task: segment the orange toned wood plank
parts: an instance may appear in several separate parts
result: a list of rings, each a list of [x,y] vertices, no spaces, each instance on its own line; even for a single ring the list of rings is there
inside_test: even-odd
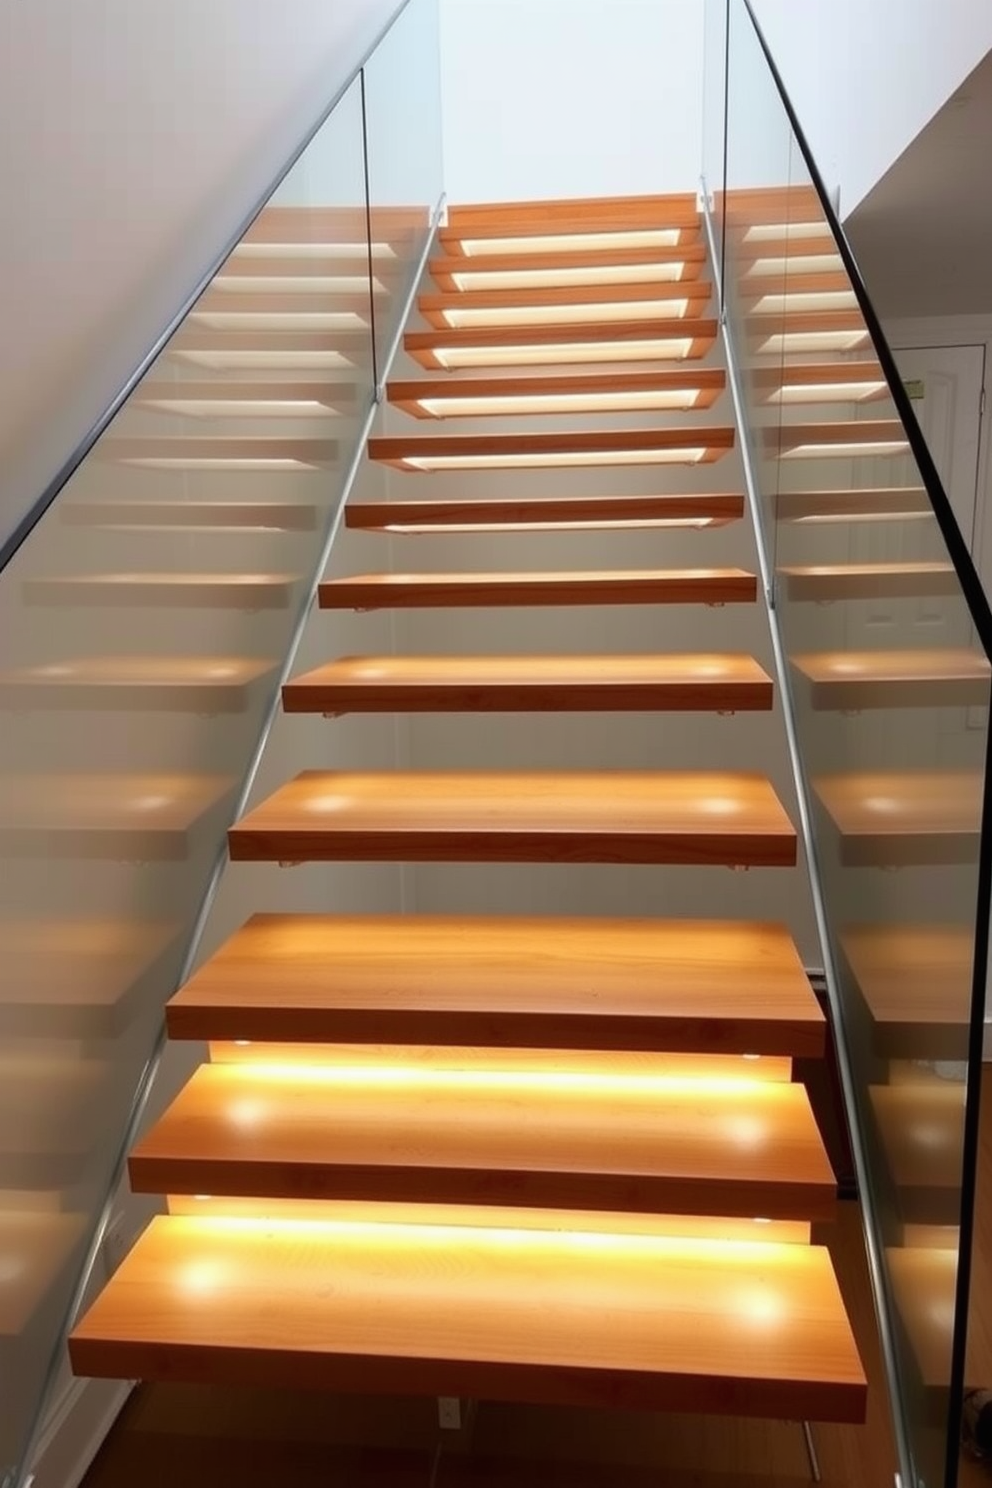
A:
[[[812,1236],[809,1221],[756,1218],[567,1210],[551,1210],[534,1206],[411,1204],[338,1200],[295,1200],[175,1195],[167,1197],[167,1213],[195,1218],[271,1218],[313,1221],[356,1221],[474,1227],[482,1226],[518,1229],[642,1235],[658,1237],[808,1245]]]
[[[521,528],[531,530],[562,528],[648,526],[669,523],[720,525],[743,518],[745,497],[739,493],[706,493],[683,495],[540,498],[517,497],[463,500],[427,500],[351,503],[345,507],[345,523],[348,528],[367,530],[415,531],[421,529],[492,530]]]
[[[447,656],[342,658],[294,679],[283,687],[284,711],[333,713],[360,712],[695,710],[725,712],[772,708],[773,686],[765,671],[748,655],[670,655],[652,656]]]
[[[971,1002],[974,949],[974,929],[960,925],[865,924],[846,927],[840,934],[840,946],[849,969],[871,1017],[876,1048],[888,1058],[966,1060]]]
[[[321,468],[335,464],[339,448],[335,441],[286,438],[248,438],[238,435],[223,437],[176,435],[171,437],[106,437],[96,446],[101,460],[142,468],[208,468],[215,465],[219,470],[283,469],[288,461],[301,470]]]
[[[90,710],[121,709],[164,711],[191,711],[199,713],[242,712],[247,706],[250,689],[265,680],[273,684],[278,671],[273,661],[235,657],[213,657],[109,656],[54,662],[0,673],[0,708],[13,710],[54,709]]]
[[[675,369],[660,368],[649,372],[606,372],[582,375],[568,373],[490,377],[473,376],[393,381],[386,386],[389,402],[418,418],[469,416],[475,411],[461,402],[466,399],[496,400],[492,412],[502,412],[499,400],[535,400],[528,406],[514,403],[513,410],[534,414],[548,412],[548,399],[588,400],[589,411],[601,410],[603,396],[623,397],[638,401],[636,408],[648,407],[653,396],[661,407],[669,406],[663,401],[684,393],[694,408],[709,408],[726,385],[723,369],[692,369],[681,366]]]
[[[397,860],[402,861],[545,861],[716,864],[793,866],[797,854],[794,829],[766,778],[752,773],[493,773],[479,772],[366,774],[312,771],[301,774],[244,817],[229,833],[230,856],[241,861]]]
[[[849,337],[845,345],[826,348],[833,350],[869,352],[871,348],[871,339],[860,311],[856,309],[845,309],[812,311],[799,306],[786,305],[783,310],[762,314],[753,312],[746,321],[748,335],[760,342],[763,337],[775,337],[784,332],[790,336],[835,333]],[[788,351],[804,351],[808,348],[787,343]],[[779,355],[778,347],[773,347],[771,354]],[[761,344],[756,349],[761,352]]]
[[[986,705],[989,700],[990,662],[980,653],[962,648],[891,651],[814,653],[790,657],[792,666],[808,681],[810,698],[814,709],[853,710],[876,708]]]
[[[244,235],[242,244],[305,244],[320,242],[335,246],[358,245],[364,249],[367,239],[367,213],[363,200],[352,205],[331,207],[271,205],[264,208]],[[375,207],[375,236],[387,239],[392,235],[408,233],[413,227],[426,226],[430,210],[420,204]]]
[[[850,488],[845,490],[781,491],[777,497],[776,514],[779,520],[794,522],[833,520],[848,521],[912,517],[917,518],[932,517],[932,509],[926,490],[921,487],[894,487],[890,488]]]
[[[573,605],[577,604],[750,603],[756,599],[756,577],[740,569],[695,569],[687,570],[558,572],[554,573],[380,574],[355,576],[324,581],[318,590],[321,609],[355,609]]]
[[[632,228],[675,225],[698,225],[699,215],[695,196],[691,193],[630,196],[537,199],[522,201],[453,205],[448,208],[448,230],[463,236],[532,233],[549,224],[583,224],[583,230],[598,231],[609,227]]]
[[[667,247],[660,245],[644,248],[570,249],[566,256],[560,251],[547,253],[515,252],[508,242],[505,252],[489,254],[473,254],[470,260],[460,253],[431,259],[428,270],[438,286],[450,292],[473,293],[472,279],[479,274],[536,274],[565,271],[570,277],[570,282],[581,282],[584,275],[594,283],[598,274],[620,271],[627,277],[648,281],[672,264],[679,275],[679,282],[691,282],[701,275],[707,256],[705,246],[697,240]]]
[[[121,1377],[197,1379],[301,1388],[390,1391],[660,1409],[687,1409],[820,1419],[863,1418],[866,1383],[827,1254],[816,1246],[739,1245],[635,1235],[577,1235],[461,1227],[282,1224],[158,1217],[71,1336],[70,1355],[76,1372]]]
[[[0,1208],[0,1250],[8,1283],[0,1287],[0,1340],[13,1340],[21,1346],[37,1312],[68,1279],[67,1270],[80,1264],[80,1251],[88,1229],[85,1214],[44,1210],[40,1205],[36,1210]]]
[[[588,430],[511,434],[429,435],[370,438],[367,442],[368,459],[404,470],[430,469],[432,461],[444,462],[444,468],[457,467],[460,461],[472,469],[491,461],[494,466],[511,460],[515,468],[559,462],[564,465],[627,463],[625,456],[634,456],[633,463],[650,464],[655,453],[659,463],[711,463],[734,447],[735,433],[733,427],[691,427],[683,428]]]
[[[311,915],[255,915],[200,968],[167,1006],[168,1033],[175,1038],[453,1045],[548,1046],[553,1048],[644,1049],[817,1057],[823,1051],[824,1021],[790,936],[782,925],[714,920],[698,921],[452,917],[439,916],[345,917]]]
[[[831,1217],[836,1185],[803,1086],[789,1082],[666,1082],[639,1078],[636,1064],[617,1056],[616,1076],[585,1078],[560,1054],[555,1071],[506,1071],[497,1052],[470,1070],[456,1071],[384,1056],[381,1067],[361,1070],[324,1061],[282,1069],[261,1064],[202,1066],[133,1151],[128,1165],[133,1189],[143,1192],[420,1202],[539,1205],[543,1207],[813,1219]],[[747,1147],[727,1141],[728,1130],[748,1130]]]
[[[120,530],[163,527],[176,529],[233,528],[299,531],[315,531],[317,524],[317,506],[293,503],[232,501],[228,502],[172,501],[168,502],[86,501],[59,505],[60,520],[70,526],[91,526]]]
[[[785,578],[790,599],[820,601],[874,598],[914,598],[952,595],[960,592],[960,584],[952,564],[948,562],[902,562],[896,563],[846,564],[810,566],[784,566],[778,570]]]
[[[0,921],[0,945],[4,968],[3,986],[0,990],[0,1031],[9,1036],[45,1037],[50,1039],[107,1038],[117,1035],[149,997],[174,981],[180,963],[179,924],[138,919],[68,918],[52,915],[43,918]]]
[[[703,356],[716,341],[717,321],[710,319],[683,319],[674,320],[599,322],[594,325],[572,324],[486,328],[432,330],[404,334],[404,349],[424,367],[445,369],[437,350],[479,349],[478,365],[485,365],[488,352],[490,364],[500,364],[519,347],[524,354],[505,363],[513,366],[518,361],[539,364],[542,356],[547,361],[591,362],[598,359],[623,360],[651,360],[664,355],[655,348],[685,342],[686,346],[668,354],[693,358]]]
[[[789,363],[775,367],[762,367],[754,369],[751,376],[757,388],[765,392],[777,393],[785,386],[791,389],[812,389],[823,388],[837,391],[838,400],[842,397],[841,390],[852,385],[880,382],[883,386],[882,392],[873,392],[867,400],[863,394],[853,394],[860,401],[873,401],[878,397],[887,395],[884,373],[876,360],[867,358],[861,361]],[[764,278],[753,280],[754,288],[764,287]]]
[[[962,1202],[962,1169],[964,1126],[964,1080],[933,1080],[870,1086],[868,1093],[880,1143],[881,1154],[892,1185],[898,1211],[904,1220],[930,1224],[958,1224]]]
[[[232,377],[200,381],[170,381],[144,380],[129,399],[129,407],[140,407],[163,413],[188,413],[203,417],[258,416],[325,418],[330,411],[354,405],[357,391],[355,382],[316,380],[249,381],[243,378]],[[284,270],[288,277],[304,277],[318,273],[328,274],[327,268],[300,259]],[[276,267],[243,261],[240,268],[256,277],[277,272]],[[264,415],[255,411],[261,408],[272,409]],[[367,260],[360,272],[367,277]]]
[[[683,315],[699,316],[712,297],[712,286],[708,281],[697,280],[685,282],[654,282],[598,286],[581,286],[473,291],[469,300],[462,292],[424,294],[418,297],[417,310],[430,325],[443,329],[459,323],[457,317],[488,311],[496,315],[526,309],[537,320],[555,323],[574,318],[585,325],[605,320],[623,318],[623,306],[635,306],[635,313],[645,318],[659,318],[672,314],[677,318]],[[669,302],[674,302],[674,309],[667,309]]]
[[[352,288],[323,289],[320,285],[311,288],[295,287],[287,289],[275,284],[260,288],[239,285],[237,281],[218,286],[214,283],[205,290],[190,313],[198,323],[215,323],[215,318],[248,314],[285,318],[285,325],[305,328],[300,316],[332,317],[344,314],[369,320],[371,316],[367,270],[365,281]]]
[[[824,293],[833,294],[849,292],[854,297],[850,279],[844,268],[808,269],[800,258],[794,263],[790,263],[777,273],[745,274],[739,282],[739,292],[746,305],[750,299],[768,295]]]
[[[316,240],[309,240],[303,245],[304,252],[297,251],[299,246],[292,243],[284,244],[282,252],[278,242],[261,245],[262,252],[235,252],[225,263],[213,282],[220,280],[230,284],[245,279],[315,281],[343,276],[368,280],[369,262],[365,243],[355,244],[353,252],[346,252],[346,245],[322,245]],[[375,267],[376,278],[380,278],[396,271],[401,260],[384,258],[379,254]]]
[[[973,862],[977,856],[982,804],[982,779],[976,772],[933,771],[857,773],[813,778],[813,789],[839,835],[840,861],[849,866],[893,866],[917,864]]]
[[[766,187],[734,188],[725,193],[722,199],[729,220],[738,225],[784,224],[786,228],[808,223],[820,225],[827,231],[826,219],[817,193],[812,185],[787,185]],[[824,239],[833,247],[834,241],[831,235]]]
[[[283,609],[288,606],[298,579],[294,575],[274,573],[170,573],[147,572],[111,573],[31,579],[24,581],[23,592],[27,604],[57,607],[223,608],[244,610]]]
[[[188,857],[190,832],[210,819],[220,828],[232,804],[236,782],[226,776],[201,774],[144,774],[102,773],[25,774],[0,776],[0,846],[13,856],[48,856],[59,858],[116,858],[131,861],[179,861]]]
[[[959,1230],[955,1227],[950,1243],[943,1247],[931,1244],[886,1248],[885,1263],[890,1277],[893,1299],[909,1346],[908,1352],[915,1366],[918,1382],[929,1392],[931,1409],[940,1413],[940,1431],[946,1430],[946,1411],[950,1387],[956,1296]],[[979,1385],[977,1379],[968,1384]]]
[[[809,450],[809,458],[817,458],[817,451],[840,447],[853,458],[869,458],[874,446],[885,446],[884,455],[898,454],[903,448],[908,449],[908,439],[902,423],[895,419],[870,420],[853,419],[841,421],[799,424],[786,423],[764,431],[766,448],[786,458],[804,458]],[[868,450],[868,455],[862,455],[861,450]]]

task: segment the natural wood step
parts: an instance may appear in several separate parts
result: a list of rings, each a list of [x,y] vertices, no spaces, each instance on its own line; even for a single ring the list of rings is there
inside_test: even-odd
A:
[[[209,381],[143,381],[129,399],[129,407],[177,416],[204,418],[316,418],[322,420],[355,405],[357,388],[354,382],[320,380],[263,382],[216,378]],[[313,266],[303,262],[293,272],[305,275]],[[367,263],[363,274],[367,284]]]
[[[481,231],[508,236],[531,233],[564,223],[573,231],[596,231],[608,227],[650,227],[669,224],[699,226],[698,202],[691,192],[680,193],[568,198],[529,199],[524,201],[453,204],[448,209],[448,230],[465,235]]]
[[[744,498],[742,493],[707,493],[680,495],[541,498],[513,497],[493,499],[350,502],[345,509],[345,525],[351,529],[417,532],[426,530],[453,531],[542,530],[594,528],[649,527],[672,525],[703,527],[718,526],[744,517]]]
[[[786,308],[774,315],[750,315],[746,329],[755,356],[768,355],[781,359],[783,354],[873,352],[871,338],[859,310],[846,309],[811,311],[803,308],[793,309]]]
[[[290,327],[336,329],[341,326],[349,327],[360,321],[367,324],[370,317],[370,285],[367,271],[364,279],[325,290],[319,285],[299,284],[286,288],[270,282],[259,288],[246,281],[220,276],[220,283],[215,279],[202,294],[190,314],[193,323],[204,324],[259,325],[263,328],[274,322]]]
[[[921,770],[846,774],[813,778],[813,789],[838,833],[841,862],[848,866],[907,866],[915,864],[973,863],[977,855],[982,805],[982,779],[978,773],[966,771]]]
[[[291,599],[299,577],[291,574],[271,573],[169,573],[149,572],[110,573],[28,579],[24,581],[23,592],[27,604],[54,607],[221,608],[243,610],[286,609]]]
[[[237,436],[215,437],[175,435],[166,438],[145,436],[103,438],[97,447],[100,459],[130,467],[149,469],[184,469],[247,472],[276,472],[284,470],[319,470],[334,466],[339,455],[336,441],[266,437],[262,438]]]
[[[404,471],[547,468],[567,466],[655,465],[677,463],[693,465],[713,463],[734,447],[734,430],[730,427],[705,428],[694,426],[687,428],[557,431],[526,434],[429,435],[370,438],[367,442],[368,458]]]
[[[703,313],[712,296],[712,283],[702,279],[684,283],[651,282],[600,286],[577,286],[499,290],[475,290],[468,300],[462,292],[422,294],[418,299],[418,311],[429,324],[440,329],[455,327],[511,326],[574,323],[587,325],[628,319],[695,318]]]
[[[4,1285],[0,1291],[0,1342],[13,1341],[16,1348],[34,1325],[40,1309],[51,1306],[51,1297],[70,1282],[72,1274],[78,1269],[79,1247],[87,1232],[87,1217],[84,1213],[60,1211],[57,1204],[47,1209],[39,1204],[37,1208],[0,1208],[0,1249],[7,1274],[16,1278],[16,1285]],[[9,1379],[5,1385],[6,1402],[9,1409],[14,1383]]]
[[[778,572],[784,577],[789,598],[797,601],[808,600],[819,601],[889,598],[916,598],[954,595],[960,592],[960,582],[952,564],[948,562],[895,562],[801,566],[783,566]]]
[[[813,1219],[832,1216],[837,1187],[803,1086],[785,1082],[665,1081],[640,1074],[637,1056],[614,1055],[611,1074],[587,1075],[558,1053],[547,1068],[507,1069],[493,1050],[462,1071],[384,1053],[379,1067],[355,1069],[316,1054],[312,1066],[203,1065],[130,1155],[131,1188],[140,1192],[474,1204],[537,1204],[543,1207]],[[747,1129],[747,1145],[728,1141],[728,1131]],[[251,1122],[238,1118],[251,1106]]]
[[[909,452],[909,443],[905,428],[898,419],[850,420],[810,423],[782,423],[764,431],[764,441],[769,453],[783,460],[841,458],[861,459],[877,457],[889,458]]]
[[[943,648],[890,651],[814,653],[790,657],[791,664],[809,683],[809,697],[813,709],[853,711],[876,708],[988,705],[990,669],[986,656],[964,648]]]
[[[868,1094],[883,1158],[895,1191],[902,1219],[912,1222],[956,1225],[960,1219],[965,1111],[965,1084],[963,1078],[944,1080],[924,1074],[920,1079],[897,1084],[869,1086]]]
[[[824,1047],[824,1019],[786,928],[758,922],[457,917],[440,916],[354,917],[255,914],[168,1003],[168,1034],[183,1039],[567,1048],[632,1049],[819,1057]]]
[[[679,360],[703,357],[714,345],[719,327],[714,319],[665,319],[650,321],[599,322],[593,326],[578,324],[435,330],[405,333],[404,349],[424,368],[447,370],[460,368],[568,364],[619,363],[634,361]]]
[[[701,242],[641,248],[572,249],[546,253],[514,251],[512,244],[504,244],[504,251],[489,254],[449,255],[431,259],[428,270],[439,287],[447,292],[473,294],[476,290],[530,288],[585,284],[612,284],[628,282],[691,282],[699,278],[706,261],[706,248]]]
[[[839,935],[843,957],[870,1015],[875,1045],[881,1056],[892,1059],[927,1059],[966,1060],[971,1003],[975,940],[973,927],[951,924],[864,924],[847,926]]]
[[[409,712],[589,711],[692,710],[727,712],[772,708],[773,682],[750,655],[672,655],[614,656],[478,656],[348,657],[326,664],[287,683],[283,689],[283,708],[288,713]]]
[[[385,574],[360,575],[324,581],[318,586],[321,609],[355,609],[467,607],[705,603],[712,605],[755,602],[757,591],[756,576],[738,568],[643,571],[635,570],[568,572]]]
[[[782,491],[778,493],[776,510],[777,520],[792,522],[849,522],[869,520],[898,520],[932,518],[933,510],[924,487],[850,488],[846,489],[789,492]]]
[[[522,415],[701,409],[710,407],[726,386],[725,371],[714,368],[682,368],[658,368],[648,372],[605,372],[581,375],[569,372],[539,375],[467,376],[452,380],[451,376],[391,382],[386,387],[389,402],[420,419],[459,417]]]
[[[369,328],[337,329],[331,335],[325,330],[232,330],[185,324],[169,344],[166,354],[171,361],[222,372],[260,371],[265,372],[341,372],[353,374],[368,353]]]
[[[646,1236],[510,1230],[462,1227],[361,1223],[281,1223],[157,1216],[72,1335],[69,1355],[77,1373],[112,1377],[278,1385],[282,1388],[444,1395],[664,1410],[693,1410],[818,1419],[863,1419],[866,1382],[827,1253],[820,1247],[711,1242]]]
[[[0,776],[0,848],[16,857],[96,858],[135,861],[182,861],[189,856],[191,833],[208,822],[219,829],[228,818],[237,782],[225,776],[202,774],[141,774],[103,773],[27,774]]]
[[[298,531],[316,531],[319,508],[311,504],[233,501],[223,502],[189,501],[118,501],[69,502],[58,507],[61,522],[73,526],[89,526],[120,531],[163,528],[182,530],[223,529]]]
[[[753,385],[766,396],[767,401],[786,405],[837,402],[873,402],[888,396],[888,385],[880,365],[874,359],[861,361],[835,362],[788,363],[784,366],[758,368],[752,373]]]
[[[13,711],[29,711],[37,709],[182,711],[206,714],[242,712],[247,708],[251,689],[263,681],[274,683],[279,668],[270,660],[229,657],[96,656],[15,669],[0,674],[0,708]]]
[[[328,861],[343,860],[669,863],[792,866],[796,859],[796,839],[791,823],[766,778],[752,773],[633,772],[587,773],[392,772],[387,774],[309,771],[297,776],[230,829],[231,859],[243,861]]]
[[[906,1363],[915,1366],[913,1384],[923,1392],[928,1424],[941,1419],[946,1422],[949,1404],[957,1299],[959,1248],[955,1235],[960,1235],[960,1218],[958,1214],[949,1232],[945,1227],[942,1239],[916,1245],[889,1245],[885,1252],[885,1266],[890,1278],[893,1300],[908,1346]]]

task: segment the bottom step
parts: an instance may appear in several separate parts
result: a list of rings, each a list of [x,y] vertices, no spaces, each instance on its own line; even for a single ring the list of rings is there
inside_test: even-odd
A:
[[[76,1373],[95,1376],[427,1395],[862,1422],[867,1384],[826,1250],[797,1244],[733,1243],[626,1233],[344,1221],[163,1217],[156,1218],[70,1338],[70,1356]]]

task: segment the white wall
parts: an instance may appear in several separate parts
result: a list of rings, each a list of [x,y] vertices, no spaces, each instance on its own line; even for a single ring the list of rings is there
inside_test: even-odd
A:
[[[813,0],[751,0],[829,189],[840,186],[842,216],[848,215],[992,46],[992,7],[982,0]]]
[[[699,175],[702,102],[703,11],[699,0],[441,0],[442,78],[446,188],[450,202],[625,194],[696,190]]]
[[[395,8],[397,0],[155,0],[0,0],[0,198],[4,205],[0,252],[0,539],[9,532],[155,339],[224,241]]]

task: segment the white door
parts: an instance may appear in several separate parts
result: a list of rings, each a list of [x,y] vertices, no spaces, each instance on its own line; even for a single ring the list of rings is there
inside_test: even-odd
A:
[[[985,355],[984,346],[960,346],[952,347],[910,347],[894,349],[895,359],[962,533],[973,554],[974,550],[977,481],[982,410],[981,405]]]

